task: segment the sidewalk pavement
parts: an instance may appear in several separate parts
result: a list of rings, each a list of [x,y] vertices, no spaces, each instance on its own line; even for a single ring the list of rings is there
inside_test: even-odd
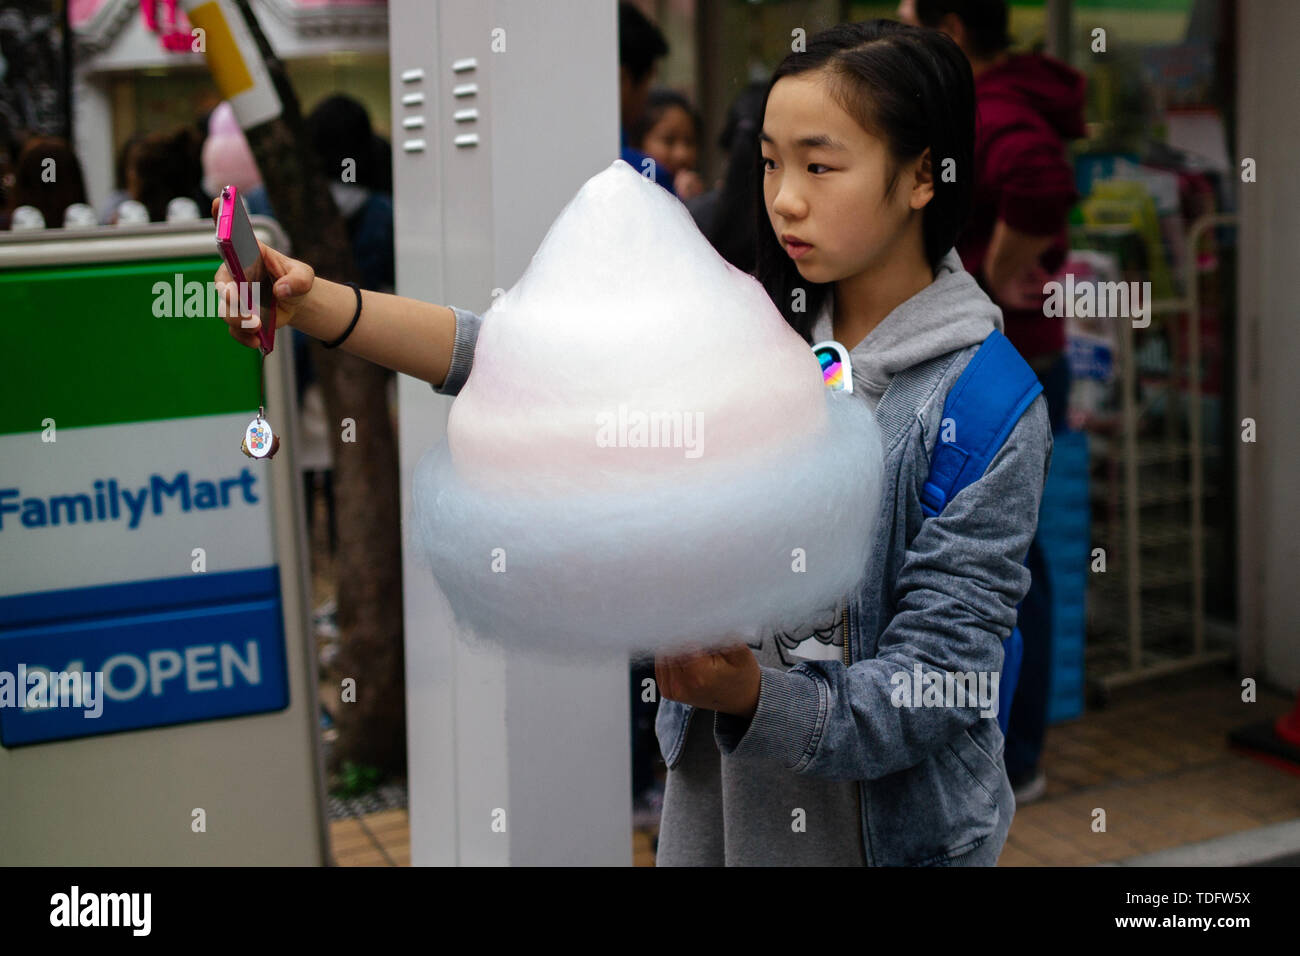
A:
[[[1196,861],[1217,860],[1237,865],[1300,853],[1300,826],[1277,826],[1300,819],[1300,767],[1293,773],[1228,748],[1225,734],[1236,726],[1286,713],[1293,698],[1261,690],[1257,704],[1242,704],[1239,681],[1231,671],[1215,669],[1116,693],[1104,709],[1087,711],[1080,719],[1049,728],[1044,756],[1048,790],[1043,800],[1018,808],[999,866],[1078,866],[1163,860],[1173,865],[1201,865]],[[410,865],[407,810],[388,810],[331,823],[336,863],[343,866]],[[653,829],[632,832],[635,866],[653,866]],[[1097,809],[1105,810],[1105,832],[1093,831]]]

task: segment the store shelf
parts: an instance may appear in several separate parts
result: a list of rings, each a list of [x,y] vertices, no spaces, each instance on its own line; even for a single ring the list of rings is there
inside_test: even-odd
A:
[[[1142,523],[1140,546],[1144,551],[1153,551],[1183,544],[1190,540],[1191,530],[1187,522],[1174,520],[1154,521],[1149,520]],[[1100,522],[1093,527],[1094,545],[1106,548],[1108,553],[1118,553],[1117,549],[1124,546],[1124,532],[1122,527],[1114,526],[1110,523]]]
[[[1139,508],[1167,504],[1181,503],[1189,501],[1192,494],[1190,486],[1183,480],[1164,476],[1140,477],[1137,498]],[[1122,508],[1127,504],[1127,496],[1123,482],[1116,482],[1116,487],[1112,488],[1102,481],[1093,485],[1091,495],[1094,502],[1113,503]],[[1219,494],[1219,489],[1213,485],[1206,485],[1203,489],[1203,497],[1213,498]]]
[[[1192,569],[1188,565],[1184,554],[1182,562],[1146,560],[1142,564],[1139,582],[1142,591],[1165,589],[1175,586],[1191,584],[1193,577]],[[1098,597],[1109,597],[1122,604],[1127,583],[1124,575],[1107,571],[1106,582],[1095,585]]]
[[[1136,460],[1140,467],[1158,464],[1166,464],[1189,460],[1192,455],[1192,448],[1189,442],[1162,438],[1139,437],[1137,441],[1137,451]],[[1124,461],[1121,442],[1111,436],[1093,436],[1093,460],[1103,460],[1112,459],[1120,463]],[[1218,459],[1222,450],[1216,445],[1203,445],[1201,449],[1202,459]]]
[[[1197,266],[1199,243],[1210,229],[1236,221],[1230,216],[1210,215],[1197,220],[1186,233],[1181,296],[1154,302],[1152,312],[1159,319],[1137,331],[1124,321],[1116,325],[1115,381],[1117,406],[1095,417],[1091,439],[1093,478],[1090,489],[1094,518],[1092,542],[1107,549],[1107,573],[1090,575],[1087,605],[1087,668],[1090,681],[1108,686],[1150,678],[1231,655],[1232,647],[1210,639],[1205,623],[1205,556],[1218,539],[1205,528],[1206,503],[1219,497],[1223,447],[1206,442],[1200,393],[1201,279],[1209,273]],[[1147,264],[1132,226],[1105,226],[1085,229],[1083,234],[1113,252],[1125,281],[1139,277]]]
[[[1088,640],[1086,647],[1086,665],[1090,687],[1101,691],[1211,663],[1231,660],[1235,653],[1235,633],[1229,625],[1206,621],[1204,648],[1198,653],[1195,648],[1193,634],[1195,615],[1189,603],[1144,602],[1141,642],[1136,666],[1130,655],[1131,647],[1125,642]],[[1123,628],[1123,621],[1090,622],[1090,633],[1093,626]]]

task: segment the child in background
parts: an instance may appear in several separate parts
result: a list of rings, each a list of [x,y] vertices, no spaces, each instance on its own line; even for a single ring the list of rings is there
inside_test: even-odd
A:
[[[705,191],[705,185],[695,169],[698,159],[698,145],[703,129],[698,113],[684,96],[667,89],[655,89],[649,94],[644,110],[629,132],[629,139],[633,146],[650,157],[673,177],[674,191],[683,202],[694,198]]]

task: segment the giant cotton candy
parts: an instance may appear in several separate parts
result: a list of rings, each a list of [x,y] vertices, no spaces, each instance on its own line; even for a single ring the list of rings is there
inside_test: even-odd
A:
[[[415,474],[412,532],[461,624],[482,637],[514,647],[574,651],[608,646],[645,651],[802,627],[849,595],[864,573],[878,505],[882,455],[873,415],[860,396],[826,390],[815,355],[784,320],[757,281],[723,260],[699,232],[684,205],[620,160],[588,181],[555,220],[523,276],[485,312],[469,378],[450,410],[447,439],[421,459]]]

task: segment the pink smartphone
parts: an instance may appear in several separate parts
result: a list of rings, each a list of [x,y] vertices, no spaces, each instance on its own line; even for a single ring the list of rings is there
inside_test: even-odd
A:
[[[274,345],[275,329],[275,302],[273,292],[274,281],[267,272],[245,208],[235,186],[229,185],[222,189],[218,216],[216,238],[221,255],[237,285],[241,307],[256,313],[262,321],[258,331],[263,354],[271,353]]]

